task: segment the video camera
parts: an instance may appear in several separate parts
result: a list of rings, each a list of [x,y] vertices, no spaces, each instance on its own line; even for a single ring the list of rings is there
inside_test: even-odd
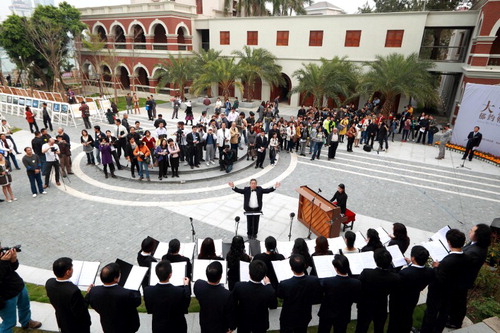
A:
[[[17,252],[21,252],[21,245],[16,245],[12,247],[4,247],[0,248],[0,255],[3,255],[8,251],[12,249],[13,249]]]

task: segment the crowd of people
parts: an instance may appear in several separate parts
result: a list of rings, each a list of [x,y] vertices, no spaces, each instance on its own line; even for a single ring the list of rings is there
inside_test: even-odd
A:
[[[280,320],[280,332],[306,332],[312,318],[312,304],[320,304],[318,332],[345,332],[351,320],[351,308],[355,302],[357,306],[356,333],[366,333],[372,321],[375,333],[383,332],[388,317],[388,333],[418,332],[413,326],[413,313],[422,290],[428,287],[426,309],[420,333],[440,333],[445,327],[460,328],[467,309],[467,295],[486,259],[491,239],[491,228],[480,223],[470,230],[467,244],[465,234],[457,229],[451,229],[445,234],[450,252],[439,262],[429,262],[429,252],[421,245],[412,246],[405,268],[393,268],[391,254],[381,242],[377,230],[369,229],[366,236],[366,246],[355,248],[356,234],[349,231],[345,233],[345,247],[333,253],[329,248],[327,239],[321,236],[316,239],[313,254],[303,238],[296,239],[291,253],[279,253],[276,239],[270,236],[265,239],[265,249],[253,257],[246,253],[244,239],[240,236],[234,237],[225,259],[217,254],[213,238],[205,238],[201,245],[197,259],[214,260],[206,267],[206,279],[198,279],[192,286],[200,305],[199,321],[202,332],[265,332],[269,327],[269,309],[277,308],[279,299],[283,300]],[[55,310],[57,322],[61,332],[90,332],[91,321],[88,310],[88,305],[98,312],[104,332],[135,332],[141,327],[137,309],[141,302],[141,292],[122,288],[120,281],[121,273],[119,264],[111,263],[103,267],[100,273],[102,286],[89,286],[85,297],[71,281],[73,270],[71,258],[64,257],[56,260],[53,265],[54,278],[48,280],[45,287],[49,299]],[[171,239],[167,252],[158,263],[153,255],[154,241],[149,237],[143,240],[137,259],[139,265],[150,268],[152,262],[157,262],[154,272],[149,272],[142,284],[144,301],[148,313],[152,315],[152,332],[187,332],[186,314],[191,301],[192,259],[181,255],[179,239]],[[23,327],[40,327],[42,323],[31,320],[26,287],[16,271],[19,265],[15,248],[2,251],[0,259],[0,315],[3,321],[0,328],[4,332],[9,332],[16,323],[16,307],[20,312],[20,320]],[[353,275],[350,268],[349,253],[372,251],[377,268],[365,268],[360,275]],[[337,275],[329,278],[317,278],[313,257],[333,254],[332,265]],[[388,246],[396,244],[403,254],[409,249],[410,241],[403,223],[395,223]],[[187,262],[183,286],[175,286],[170,283],[172,263]],[[272,262],[288,258],[293,277],[279,281]],[[249,281],[240,281],[240,261],[249,262]],[[220,283],[224,274],[222,260],[227,261],[227,288]],[[156,274],[160,283],[149,286],[149,274]]]

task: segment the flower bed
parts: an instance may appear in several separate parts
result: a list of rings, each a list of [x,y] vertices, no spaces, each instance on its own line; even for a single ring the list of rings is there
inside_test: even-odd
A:
[[[475,149],[474,153],[475,157],[488,163],[498,166],[500,166],[500,158],[499,156],[495,156],[489,153],[482,152]],[[465,147],[449,143],[445,145],[447,149],[450,150],[458,152],[463,152],[465,151]],[[441,142],[437,141],[436,140],[435,145],[439,145],[440,143]]]

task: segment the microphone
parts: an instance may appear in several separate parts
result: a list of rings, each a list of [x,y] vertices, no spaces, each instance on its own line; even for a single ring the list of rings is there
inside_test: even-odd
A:
[[[322,192],[321,188],[318,188],[318,193],[321,193]]]
[[[295,213],[293,212],[291,212],[290,215],[291,218],[295,217]]]
[[[238,216],[235,217],[235,222],[239,222],[240,221],[240,217]]]
[[[193,218],[191,217],[189,217],[191,223],[193,220]]]

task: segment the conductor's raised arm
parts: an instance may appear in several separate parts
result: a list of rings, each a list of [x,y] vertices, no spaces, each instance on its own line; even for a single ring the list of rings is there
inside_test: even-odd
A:
[[[228,184],[232,189],[234,191],[241,194],[244,194],[244,190],[242,189],[237,188],[234,184],[234,182],[228,182]]]

